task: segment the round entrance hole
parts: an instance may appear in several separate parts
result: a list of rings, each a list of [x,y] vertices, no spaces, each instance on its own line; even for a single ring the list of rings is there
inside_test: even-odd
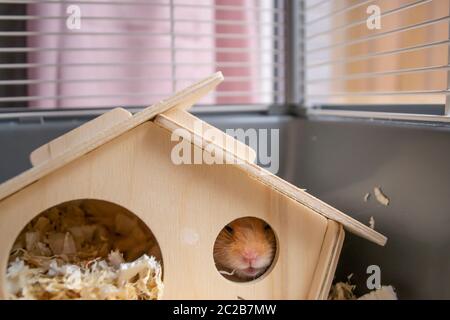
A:
[[[66,202],[50,208],[39,214],[24,227],[16,239],[10,254],[6,277],[7,291],[11,299],[146,299],[160,299],[162,292],[162,255],[157,240],[146,224],[130,211],[116,204],[102,200],[85,199]]]
[[[274,265],[277,251],[277,243],[276,236],[271,226],[261,219],[254,217],[244,217],[232,221],[221,230],[214,243],[213,256],[216,267],[220,274],[229,280],[236,282],[248,282],[256,279],[260,279],[269,273]]]

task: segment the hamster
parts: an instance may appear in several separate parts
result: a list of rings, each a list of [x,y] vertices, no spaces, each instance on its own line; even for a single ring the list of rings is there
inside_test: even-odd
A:
[[[214,246],[214,258],[217,268],[226,278],[237,281],[248,281],[256,278],[263,274],[272,263],[275,254],[276,246],[276,240],[275,235],[271,227],[261,219],[250,217],[246,217],[235,220],[223,228],[218,236]],[[225,276],[230,275],[231,277]]]

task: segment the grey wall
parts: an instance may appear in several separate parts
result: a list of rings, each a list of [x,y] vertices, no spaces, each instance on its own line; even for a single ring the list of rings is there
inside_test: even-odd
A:
[[[280,128],[280,176],[307,190],[314,195],[367,224],[372,215],[376,221],[375,228],[389,237],[387,247],[380,247],[347,233],[342,255],[336,275],[337,279],[344,280],[351,272],[360,294],[365,292],[366,269],[368,265],[375,264],[381,267],[382,284],[394,284],[400,297],[407,299],[434,298],[450,298],[450,128],[400,124],[375,121],[330,121],[323,119],[303,119],[286,116],[253,114],[249,115],[201,115],[203,119],[220,128]],[[87,120],[87,118],[50,120],[44,123],[5,121],[0,123],[0,145],[2,149],[0,160],[0,181],[4,181],[29,167],[28,156],[29,152],[40,145]],[[364,195],[376,186],[380,186],[392,201],[387,208],[378,204],[373,195],[366,204],[363,200]]]
[[[364,292],[367,266],[373,264],[381,267],[382,284],[393,284],[401,298],[450,298],[450,132],[448,127],[435,127],[364,121],[350,121],[298,120],[294,130],[298,140],[295,146],[296,170],[294,180],[296,184],[306,188],[311,193],[364,223],[368,223],[371,216],[375,218],[375,228],[389,238],[386,247],[379,247],[347,233],[337,277],[344,280],[349,273],[353,273],[360,292]],[[372,191],[378,185],[391,200],[389,206],[385,207],[377,202]],[[372,193],[367,204],[362,200],[368,191]]]

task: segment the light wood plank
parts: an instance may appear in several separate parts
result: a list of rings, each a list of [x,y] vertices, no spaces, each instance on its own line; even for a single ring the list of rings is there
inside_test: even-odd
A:
[[[312,283],[308,298],[312,300],[326,300],[328,297],[337,265],[344,240],[345,234],[341,225],[329,219],[326,233],[324,239],[319,260]]]
[[[42,163],[58,156],[70,149],[75,147],[80,144],[84,144],[94,136],[104,131],[108,130],[122,122],[127,120],[132,116],[130,112],[122,108],[116,108],[72,130],[65,134],[34,150],[30,155],[30,159],[33,166],[36,166]]]
[[[232,154],[234,154],[239,158],[254,163],[256,159],[256,152],[245,144],[228,135],[187,112],[175,108],[158,115],[154,120],[155,123],[167,128],[171,127],[174,130],[184,128],[192,135],[196,135],[197,139],[202,139],[203,141],[202,146],[204,147],[209,144],[213,143],[222,149]],[[209,137],[214,136],[215,142],[204,133],[208,133]]]

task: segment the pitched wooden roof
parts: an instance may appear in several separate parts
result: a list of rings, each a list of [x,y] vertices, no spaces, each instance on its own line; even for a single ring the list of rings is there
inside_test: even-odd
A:
[[[33,167],[12,179],[0,185],[0,200],[5,198],[15,193],[52,172],[139,125],[160,115],[155,122],[170,130],[181,128],[189,130],[194,137],[192,143],[202,146],[205,139],[190,127],[189,122],[196,118],[189,114],[183,112],[218,85],[223,79],[223,75],[219,72],[175,94],[169,98],[159,102],[133,115],[121,108],[114,109],[35,150],[30,156]],[[305,191],[287,182],[275,175],[260,167],[254,163],[255,155],[252,150],[239,142],[235,141],[238,146],[237,150],[230,149],[223,145],[215,145],[228,159],[237,160],[232,162],[248,173],[252,177],[284,194],[294,200],[312,209],[319,214],[340,223],[349,231],[383,246],[387,239],[379,233],[309,194]],[[164,116],[164,112],[175,108],[170,117]],[[227,135],[227,139],[233,139]]]

